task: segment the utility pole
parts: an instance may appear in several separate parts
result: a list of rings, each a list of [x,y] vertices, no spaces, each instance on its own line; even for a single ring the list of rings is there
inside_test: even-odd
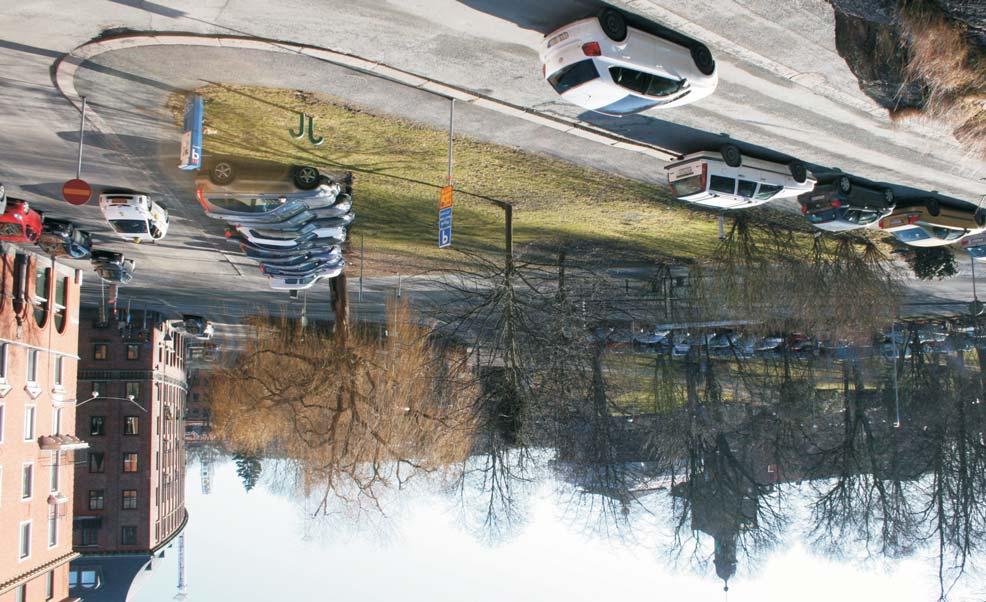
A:
[[[448,131],[448,148],[447,171],[447,184],[451,186],[453,182],[452,174],[453,168],[453,144],[454,122],[454,113],[455,99],[451,97],[450,102],[449,124]]]
[[[185,536],[184,532],[179,535],[178,544],[178,559],[179,567],[177,591],[176,595],[174,597],[175,600],[184,600],[187,596],[187,585],[185,577]]]
[[[82,102],[80,122],[77,171],[76,179],[81,179],[81,174],[83,155],[83,143],[85,122],[87,105],[87,101],[85,96],[82,96]]]

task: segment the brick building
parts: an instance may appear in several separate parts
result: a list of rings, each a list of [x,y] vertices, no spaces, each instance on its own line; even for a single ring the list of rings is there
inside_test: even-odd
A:
[[[69,597],[68,578],[70,561],[77,556],[72,550],[73,470],[76,453],[87,445],[75,436],[75,416],[77,356],[81,272],[62,263],[53,264],[50,259],[6,245],[0,253],[2,292],[0,299],[0,543],[0,602],[55,600],[61,602]]]
[[[118,312],[102,323],[97,312],[83,311],[80,329],[79,395],[81,399],[76,415],[76,428],[89,442],[88,458],[76,467],[74,542],[76,550],[84,554],[129,553],[153,553],[168,543],[183,528],[187,517],[184,506],[185,454],[183,420],[187,390],[183,337],[155,312]]]

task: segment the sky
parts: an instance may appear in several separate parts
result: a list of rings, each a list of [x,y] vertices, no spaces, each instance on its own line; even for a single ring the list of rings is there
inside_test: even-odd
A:
[[[482,542],[461,525],[459,515],[446,501],[424,495],[407,503],[379,529],[345,529],[304,521],[301,502],[273,493],[265,480],[246,494],[231,461],[216,462],[210,495],[201,494],[198,463],[189,463],[186,502],[190,517],[185,533],[188,600],[399,600],[406,601],[465,600],[478,601],[527,600],[574,602],[608,600],[629,596],[636,600],[683,599],[693,601],[759,602],[881,600],[928,602],[937,598],[932,565],[920,558],[905,559],[889,567],[835,561],[812,554],[795,541],[767,556],[753,575],[741,568],[726,595],[712,568],[700,576],[687,569],[677,570],[644,543],[608,541],[584,532],[557,505],[558,496],[546,488],[535,493],[527,525],[509,541],[495,546]],[[173,598],[177,581],[177,546],[172,547],[131,602],[163,602]],[[973,600],[957,590],[951,600]]]

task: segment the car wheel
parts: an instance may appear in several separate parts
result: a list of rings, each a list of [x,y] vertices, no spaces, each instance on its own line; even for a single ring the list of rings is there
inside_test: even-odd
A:
[[[886,188],[883,193],[886,206],[889,208],[893,207],[895,203],[895,196],[892,190]]]
[[[789,164],[789,170],[793,179],[798,183],[803,185],[807,180],[807,168],[803,163],[795,161]]]
[[[715,72],[716,64],[710,50],[704,45],[699,45],[691,48],[691,55],[699,71],[705,75],[711,75]]]
[[[311,190],[317,187],[320,182],[320,175],[317,168],[310,166],[301,166],[295,168],[293,179],[295,184],[299,189],[306,190]]]
[[[624,16],[619,11],[609,8],[600,11],[598,18],[601,27],[604,33],[612,40],[616,42],[622,42],[627,39],[628,31]]]
[[[838,187],[840,191],[844,194],[848,194],[852,189],[852,185],[851,181],[848,176],[841,176],[838,180]]]
[[[732,144],[728,144],[721,147],[720,149],[723,160],[727,166],[734,167],[739,167],[742,162],[742,154],[738,147]]]
[[[213,165],[209,172],[209,178],[212,183],[216,185],[223,186],[227,185],[234,181],[235,177],[235,170],[232,164],[226,161],[221,161]]]
[[[927,202],[926,206],[929,214],[935,217],[939,216],[941,211],[940,202],[936,199],[932,199]]]

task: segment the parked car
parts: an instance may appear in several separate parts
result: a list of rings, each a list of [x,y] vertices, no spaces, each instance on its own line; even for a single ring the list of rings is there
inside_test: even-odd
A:
[[[598,16],[575,21],[545,36],[539,51],[543,77],[562,98],[585,109],[611,115],[622,115],[636,113],[652,108],[671,108],[695,102],[712,94],[718,85],[717,64],[707,46],[682,35],[667,31],[657,34],[627,25],[626,17],[616,9],[606,8]]]
[[[6,209],[6,204],[7,198],[6,191],[5,187],[1,181],[0,184],[0,214],[4,213]]]
[[[969,255],[978,260],[979,259],[986,258],[986,233],[980,233],[965,237],[960,240],[960,245]]]
[[[125,191],[107,191],[99,195],[99,206],[107,222],[120,237],[136,243],[145,242],[155,242],[162,239],[167,235],[170,218],[167,209],[144,194]]]
[[[209,325],[209,323],[204,317],[199,315],[183,314],[180,327],[183,332],[189,335],[200,335],[205,332]]]
[[[38,244],[47,254],[53,257],[68,257],[74,259],[83,259],[90,256],[92,249],[91,236],[89,232],[79,229],[71,221],[49,218],[44,220],[42,232]]]
[[[295,247],[308,241],[322,240],[325,245],[330,246],[340,244],[346,239],[347,227],[323,228],[317,228],[315,224],[309,224],[295,232],[285,232],[262,230],[241,226],[235,227],[235,233],[247,241],[255,244],[269,246]]]
[[[0,217],[0,241],[25,244],[33,244],[38,242],[43,229],[43,214],[30,208],[29,204],[26,200],[9,197],[7,201],[4,212]]]
[[[271,276],[292,276],[299,277],[306,276],[343,266],[345,263],[342,257],[340,256],[333,259],[325,260],[311,260],[305,263],[293,266],[272,265],[264,263],[259,264],[261,271],[264,275]]]
[[[279,290],[304,290],[308,289],[321,280],[333,278],[342,273],[343,266],[330,269],[323,273],[302,277],[273,277],[269,278],[269,284],[272,289]]]
[[[247,252],[247,256],[260,262],[267,265],[289,267],[299,265],[311,261],[327,261],[336,259],[343,256],[339,246],[331,246],[303,252],[292,256],[273,256],[265,257],[258,254],[252,255]]]
[[[753,207],[775,199],[794,197],[812,191],[816,182],[802,162],[796,161],[785,164],[744,156],[736,145],[725,145],[719,152],[705,151],[690,154],[666,166],[669,182],[674,196],[679,200],[720,209],[731,209]]]
[[[283,225],[303,223],[310,219],[323,219],[346,216],[351,210],[352,200],[350,195],[344,193],[337,196],[332,204],[323,207],[317,206],[308,209],[308,205],[318,205],[307,201],[292,201],[285,207],[284,211],[277,210],[269,213],[254,215],[220,215],[207,212],[207,216],[217,219],[222,219],[228,224],[272,228]]]
[[[809,223],[820,229],[831,231],[845,231],[876,224],[878,220],[891,214],[895,207],[895,195],[889,188],[879,189],[854,181],[848,175],[838,175],[818,182],[812,192],[802,194],[798,199]]]
[[[974,206],[964,207],[943,206],[937,199],[932,199],[921,205],[895,209],[892,214],[880,220],[879,227],[895,236],[898,240],[912,246],[923,247],[932,247],[952,244],[968,236],[986,231],[986,213],[979,211]]]
[[[101,250],[94,250],[91,255],[91,263],[93,268],[104,281],[111,283],[125,284],[132,280],[136,265],[136,261],[132,259],[127,259],[124,255],[120,253]]]
[[[306,166],[292,167],[271,162],[224,158],[217,158],[195,179],[197,199],[209,218],[228,220],[233,218],[258,222],[265,221],[282,221],[304,210],[329,209],[339,201],[343,191],[348,196],[351,186],[351,175],[347,174],[341,183],[319,172],[316,167]],[[323,216],[328,217],[346,213],[348,206],[343,212]]]

